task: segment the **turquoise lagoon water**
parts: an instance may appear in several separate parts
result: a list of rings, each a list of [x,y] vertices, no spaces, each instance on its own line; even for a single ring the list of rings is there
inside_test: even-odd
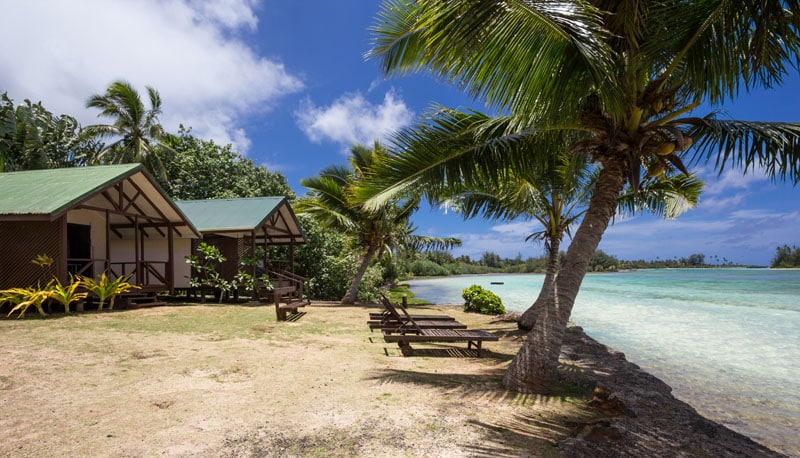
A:
[[[800,270],[727,269],[663,269],[587,275],[576,300],[571,319],[594,338],[626,354],[628,359],[672,386],[674,395],[689,403],[704,415],[779,451],[794,456],[800,455]],[[412,280],[408,282],[416,297],[438,304],[462,304],[461,289],[478,284],[498,294],[509,311],[523,312],[535,299],[543,280],[543,275],[482,275]]]

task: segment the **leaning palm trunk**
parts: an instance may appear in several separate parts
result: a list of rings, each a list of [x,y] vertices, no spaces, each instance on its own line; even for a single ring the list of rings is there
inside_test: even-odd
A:
[[[530,331],[534,326],[537,310],[542,307],[551,295],[555,286],[554,283],[558,269],[558,260],[560,243],[559,239],[554,238],[550,241],[549,252],[549,257],[544,281],[538,297],[535,301],[521,316],[518,322],[519,329]]]
[[[367,251],[357,272],[355,277],[352,282],[348,292],[343,298],[341,302],[343,304],[351,304],[355,303],[359,286],[364,275],[373,257],[377,250],[371,246]]]
[[[582,281],[587,271],[591,257],[599,244],[602,235],[609,223],[617,206],[617,201],[625,182],[625,166],[621,159],[610,159],[605,163],[597,182],[588,210],[569,247],[564,264],[558,274],[542,307],[536,307],[534,325],[522,347],[513,360],[503,379],[503,383],[506,388],[524,393],[547,392],[558,378],[558,361],[567,323]]]

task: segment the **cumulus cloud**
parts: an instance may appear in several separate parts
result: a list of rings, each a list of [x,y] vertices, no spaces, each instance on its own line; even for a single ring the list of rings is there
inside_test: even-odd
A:
[[[735,208],[743,203],[746,197],[745,193],[736,193],[736,194],[724,197],[711,197],[705,199],[701,198],[697,206],[698,210],[704,210],[712,213],[724,211],[729,211],[733,208]],[[711,194],[715,196],[720,194]]]
[[[316,106],[310,99],[306,99],[295,113],[298,125],[310,140],[316,143],[330,141],[339,144],[345,152],[354,144],[369,145],[375,141],[385,140],[392,133],[411,123],[414,115],[402,99],[396,95],[394,91],[389,91],[384,96],[383,102],[377,105],[372,103],[359,93],[347,94],[334,101],[330,106]]]
[[[715,172],[708,170],[703,173],[705,183],[703,191],[705,195],[718,195],[733,190],[744,190],[749,189],[752,185],[764,182],[770,180],[761,169],[750,169],[746,175],[741,168],[726,169],[720,176]]]
[[[16,100],[29,99],[42,102],[51,112],[76,116],[83,125],[97,123],[96,111],[85,109],[85,101],[90,95],[103,92],[113,80],[126,79],[142,92],[147,84],[161,93],[163,113],[160,120],[168,130],[176,130],[179,123],[192,127],[195,134],[213,139],[222,144],[232,143],[243,152],[250,142],[237,124],[245,115],[267,110],[283,95],[301,90],[304,82],[287,71],[281,62],[263,58],[237,37],[258,27],[254,0],[90,0],[67,2],[59,0],[18,1],[4,8],[4,25],[0,29],[0,41],[14,45],[5,47],[0,55],[0,87]]]
[[[505,223],[496,225],[491,228],[492,231],[507,236],[518,237],[522,237],[523,239],[532,233],[540,229],[541,225],[537,222],[533,221],[520,221],[516,222]]]

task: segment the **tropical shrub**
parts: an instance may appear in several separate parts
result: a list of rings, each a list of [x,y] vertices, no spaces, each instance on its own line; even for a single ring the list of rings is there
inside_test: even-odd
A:
[[[464,309],[465,312],[475,312],[483,314],[494,315],[505,314],[505,309],[499,296],[489,290],[485,289],[479,285],[473,285],[462,290],[462,296],[465,300]]]
[[[0,304],[8,302],[13,306],[7,316],[11,316],[15,312],[19,312],[18,318],[23,318],[29,307],[33,305],[37,310],[41,316],[46,316],[43,307],[44,302],[51,296],[47,286],[43,289],[38,287],[20,288],[11,288],[6,290],[0,291]]]
[[[358,265],[356,257],[348,256],[340,257],[329,255],[325,255],[318,259],[318,268],[315,275],[310,278],[310,296],[316,299],[323,300],[340,300],[347,293],[349,285],[356,271]]]
[[[70,282],[63,286],[60,281],[56,279],[48,284],[50,291],[50,298],[61,304],[64,308],[66,314],[70,314],[70,303],[86,298],[88,294],[87,292],[77,292],[77,290],[81,285],[80,281],[70,275]]]
[[[227,260],[216,246],[205,242],[201,242],[196,249],[199,255],[186,255],[186,262],[191,265],[193,273],[198,274],[190,277],[190,285],[194,288],[208,287],[220,290],[219,300],[221,304],[224,295],[237,285],[233,282],[227,281],[221,276],[217,270],[217,266]],[[201,301],[205,300],[204,294],[201,294]]]
[[[431,260],[423,258],[421,258],[410,262],[408,266],[408,271],[412,273],[415,276],[447,276],[451,274],[450,270],[443,266]]]
[[[384,283],[383,267],[377,263],[370,266],[365,273],[359,286],[357,294],[357,298],[361,301],[375,303],[380,301],[381,288]]]
[[[99,300],[98,311],[102,311],[106,298],[109,302],[109,310],[113,310],[114,301],[117,296],[133,289],[138,289],[141,287],[129,283],[128,281],[132,276],[132,274],[119,277],[112,281],[105,271],[96,279],[88,277],[78,276],[80,285],[90,292],[98,296]]]

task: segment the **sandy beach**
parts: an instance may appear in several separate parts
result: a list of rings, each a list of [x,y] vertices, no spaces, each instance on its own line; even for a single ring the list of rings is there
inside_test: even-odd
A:
[[[486,343],[484,357],[478,359],[464,344],[415,346],[415,357],[403,357],[396,345],[384,343],[380,333],[370,332],[365,323],[371,305],[346,307],[330,304],[313,304],[292,322],[276,322],[272,306],[246,305],[184,305],[24,320],[0,319],[0,437],[0,456],[32,457],[45,456],[246,456],[782,456],[704,417],[671,395],[669,387],[574,327],[569,330],[562,354],[563,371],[571,376],[561,391],[549,396],[522,395],[504,390],[499,380],[523,339],[513,322],[462,312],[456,307],[414,307],[421,313],[446,312],[473,328],[486,329],[500,336],[499,342]],[[608,400],[591,400],[596,384],[605,387]],[[794,456],[800,450],[788,449],[779,451]]]

